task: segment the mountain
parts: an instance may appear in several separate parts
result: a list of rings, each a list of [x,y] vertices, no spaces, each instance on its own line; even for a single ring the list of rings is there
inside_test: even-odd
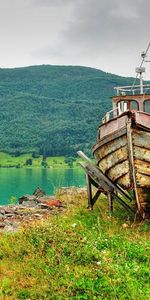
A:
[[[104,72],[93,68],[73,66],[59,66],[43,65],[41,66],[35,66],[11,69],[0,69],[0,108],[1,112],[0,133],[0,151],[15,153],[36,152],[45,155],[74,155],[79,148],[85,152],[90,149],[96,138],[96,131],[102,117],[106,111],[111,109],[111,101],[110,97],[113,93],[113,86],[129,85],[133,82],[133,78],[126,78]]]

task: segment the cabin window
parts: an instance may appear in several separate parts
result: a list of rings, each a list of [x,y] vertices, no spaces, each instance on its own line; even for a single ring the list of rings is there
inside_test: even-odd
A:
[[[124,112],[128,109],[128,106],[126,101],[119,101],[117,107],[118,105],[118,111],[119,115]]]
[[[130,110],[139,110],[139,105],[137,101],[133,100],[131,100],[130,103]]]
[[[144,100],[144,112],[149,113],[150,113],[150,100],[146,100],[145,102]]]
[[[119,115],[124,112],[128,110],[139,110],[139,105],[137,101],[135,100],[131,100],[127,101],[119,101],[117,107],[118,105],[118,109]]]

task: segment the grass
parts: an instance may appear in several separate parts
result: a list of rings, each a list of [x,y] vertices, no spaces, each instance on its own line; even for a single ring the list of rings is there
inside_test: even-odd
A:
[[[31,153],[21,155],[16,157],[7,153],[1,152],[0,153],[0,167],[10,168],[14,167],[19,168],[42,168],[43,155],[42,157],[41,155],[37,158],[33,158]],[[49,168],[66,168],[70,167],[65,161],[65,157],[63,156],[59,156],[61,157],[47,157],[46,160],[46,167]],[[72,167],[77,167],[79,159],[78,158],[73,162]],[[26,161],[30,159],[32,159],[32,165],[26,165]]]
[[[103,300],[110,299],[149,300],[150,290],[149,282],[150,276],[150,249],[149,224],[145,223],[137,225],[133,221],[122,208],[116,206],[113,217],[107,211],[107,207],[105,198],[101,199],[96,206],[94,211],[88,211],[85,207],[85,195],[75,193],[71,194],[57,195],[64,201],[67,208],[65,213],[59,215],[53,216],[48,220],[30,224],[28,227],[24,226],[17,234],[5,234],[1,235],[1,248],[0,252],[1,262],[1,283],[2,281],[1,295],[2,299],[61,299],[96,299]]]

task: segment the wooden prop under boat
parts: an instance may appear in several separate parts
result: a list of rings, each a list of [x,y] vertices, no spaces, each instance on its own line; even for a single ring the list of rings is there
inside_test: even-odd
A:
[[[150,218],[150,94],[145,94],[143,88],[148,89],[150,86],[146,85],[140,85],[140,94],[126,95],[124,94],[132,87],[117,88],[117,96],[113,97],[113,110],[105,115],[103,121],[98,130],[97,141],[93,148],[93,153],[97,161],[97,163],[102,172],[116,184],[117,184],[126,190],[132,190],[134,194],[135,202],[137,209],[137,213],[141,215],[144,218]],[[110,119],[110,114],[113,114],[112,119]],[[121,95],[119,94],[121,89]]]

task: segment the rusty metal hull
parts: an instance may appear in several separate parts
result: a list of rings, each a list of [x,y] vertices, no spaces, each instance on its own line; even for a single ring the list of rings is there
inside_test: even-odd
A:
[[[93,152],[96,159],[98,165],[104,174],[108,176],[113,182],[119,185],[126,190],[130,189],[135,192],[135,196],[136,204],[139,210],[143,216],[150,216],[150,126],[150,115],[146,115],[146,127],[144,123],[144,117],[142,113],[139,117],[139,114],[127,114],[119,118],[120,120],[116,119],[116,125],[114,119],[111,121],[101,126],[100,127],[101,134],[102,138],[99,138],[96,144],[93,148]],[[113,132],[113,126],[115,129]]]

